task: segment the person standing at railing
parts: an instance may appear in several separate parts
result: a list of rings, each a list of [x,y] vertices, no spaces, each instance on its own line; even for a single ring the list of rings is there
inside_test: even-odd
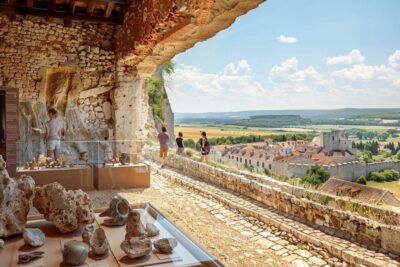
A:
[[[54,108],[50,108],[48,111],[48,115],[50,119],[46,122],[45,129],[45,140],[47,148],[47,156],[51,158],[54,154],[54,159],[56,160],[58,159],[58,155],[61,145],[61,138],[63,131],[63,123],[59,120],[57,118],[57,110]]]
[[[201,152],[201,162],[208,163],[208,157],[210,150],[210,144],[206,136],[206,132],[202,131],[204,132],[201,132],[201,138],[199,139],[198,144],[200,146]]]
[[[183,134],[184,133],[180,132],[179,131],[178,136],[175,141],[176,141],[177,149],[176,154],[182,157],[185,155],[184,145],[183,140]]]
[[[167,130],[165,126],[162,126],[162,131],[158,136],[158,140],[160,144],[160,158],[162,162],[161,168],[162,167],[166,164],[166,162],[168,153],[168,149],[169,135],[167,134]]]

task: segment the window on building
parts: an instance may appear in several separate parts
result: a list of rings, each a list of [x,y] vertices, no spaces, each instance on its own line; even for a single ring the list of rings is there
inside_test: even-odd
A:
[[[259,162],[257,160],[257,167],[259,167]]]
[[[264,161],[262,164],[263,169],[265,166]]]
[[[251,160],[249,160],[249,164],[251,165]]]
[[[269,170],[271,170],[271,164],[269,164]]]

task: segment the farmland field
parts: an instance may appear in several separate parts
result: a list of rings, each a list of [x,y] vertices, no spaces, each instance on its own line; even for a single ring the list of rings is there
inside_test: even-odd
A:
[[[180,130],[183,134],[185,139],[190,139],[197,140],[200,136],[200,131],[206,131],[208,138],[225,137],[230,136],[234,137],[246,135],[261,135],[282,134],[287,132],[278,132],[271,129],[266,130],[258,129],[244,129],[239,127],[221,126],[212,127],[210,126],[189,125],[185,126],[175,126],[175,136]],[[291,133],[293,132],[288,132]]]
[[[344,126],[336,125],[317,125],[300,127],[286,128],[258,128],[248,127],[250,128],[236,126],[224,125],[220,125],[216,124],[215,126],[210,125],[188,124],[182,124],[175,126],[175,135],[180,131],[184,134],[184,139],[199,139],[201,131],[206,131],[209,138],[222,137],[230,136],[234,137],[246,135],[263,135],[261,136],[270,135],[292,134],[305,133],[313,133],[317,134],[321,131],[355,129],[359,129],[373,131],[384,132],[390,129],[400,129],[399,127],[371,126],[358,126],[348,125]],[[388,142],[400,142],[400,137],[389,137]]]

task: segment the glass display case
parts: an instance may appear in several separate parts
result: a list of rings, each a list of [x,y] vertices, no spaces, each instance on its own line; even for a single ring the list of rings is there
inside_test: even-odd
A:
[[[58,149],[58,156],[57,160],[47,156],[46,144],[29,142],[17,142],[17,175],[25,174],[33,177],[37,185],[40,186],[53,182],[58,182],[68,189],[84,189],[82,190],[105,189],[130,188],[138,187],[142,188],[150,186],[150,168],[145,164],[141,163],[140,156],[145,141],[140,140],[109,140],[105,141],[61,141],[60,149]]]
[[[144,227],[148,222],[156,226],[159,231],[158,235],[150,238],[152,243],[161,238],[174,238],[177,242],[177,246],[173,249],[171,253],[160,253],[153,244],[151,252],[147,255],[133,259],[129,258],[121,248],[121,244],[125,239],[126,229],[126,225],[116,226],[107,226],[103,224],[104,217],[100,217],[98,213],[95,214],[95,221],[92,225],[94,229],[102,228],[109,243],[110,249],[106,255],[101,257],[97,257],[93,255],[89,255],[86,260],[85,264],[81,266],[123,267],[127,266],[144,267],[148,266],[169,267],[200,267],[204,266],[213,267],[220,267],[224,266],[220,261],[210,254],[181,230],[150,203],[137,203],[130,207],[140,212],[140,221]],[[35,248],[30,248],[29,252],[38,251],[44,252],[42,257],[25,266],[41,266],[52,267],[65,266],[63,263],[63,248],[64,244],[71,240],[82,240],[83,229],[67,234],[61,234],[53,225],[49,223],[40,215],[28,217],[27,228],[39,228],[45,235],[45,242],[43,246]],[[22,266],[18,264],[18,256],[22,253],[27,252],[22,235],[7,238],[5,244],[0,255],[0,261],[6,266],[15,267]],[[96,212],[100,212],[104,210],[98,210]]]

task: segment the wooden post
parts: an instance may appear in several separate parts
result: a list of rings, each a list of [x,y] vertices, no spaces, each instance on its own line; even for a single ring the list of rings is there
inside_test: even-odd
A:
[[[3,155],[6,161],[7,165],[7,170],[11,177],[15,177],[16,173],[17,161],[17,142],[19,139],[18,114],[19,91],[15,88],[0,87],[0,91],[5,91],[5,103],[0,103],[5,105],[5,113],[3,117],[5,120],[5,155]]]

